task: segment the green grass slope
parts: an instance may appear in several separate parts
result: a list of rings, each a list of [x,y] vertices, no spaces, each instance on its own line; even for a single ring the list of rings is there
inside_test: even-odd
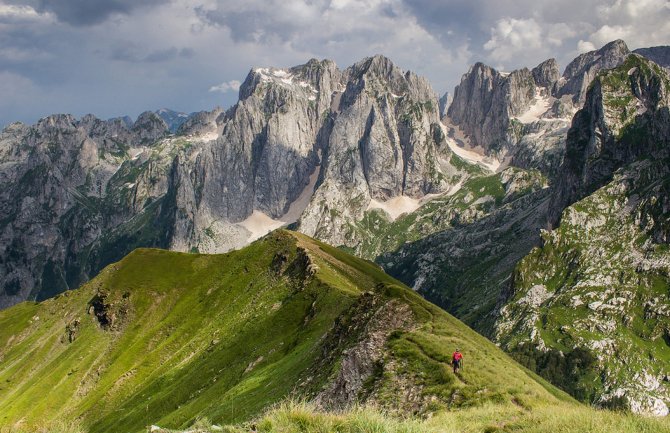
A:
[[[309,404],[287,402],[274,407],[258,419],[239,425],[214,427],[207,419],[202,419],[189,429],[192,433],[207,433],[218,431],[229,433],[248,433],[254,425],[259,433],[334,433],[368,433],[373,432],[396,433],[471,433],[488,432],[541,433],[627,433],[631,432],[646,433],[670,432],[670,423],[667,418],[652,418],[626,413],[592,409],[587,407],[564,404],[529,409],[509,404],[488,404],[464,410],[439,413],[427,419],[393,417],[376,409],[368,407],[357,407],[342,413],[325,412]],[[67,433],[79,433],[75,430]]]
[[[203,415],[218,423],[235,423],[250,419],[272,404],[287,397],[303,397],[321,402],[322,407],[338,407],[354,402],[371,402],[392,411],[421,413],[491,404],[538,407],[572,400],[520,366],[490,342],[381,271],[378,266],[298,234],[280,230],[239,251],[218,255],[197,255],[145,249],[136,250],[116,264],[110,265],[83,287],[40,303],[23,303],[0,312],[0,427],[27,429],[31,426],[71,420],[91,432],[136,432],[153,423],[170,428],[184,428]],[[457,345],[465,354],[465,370],[457,377],[449,370],[448,359]]]

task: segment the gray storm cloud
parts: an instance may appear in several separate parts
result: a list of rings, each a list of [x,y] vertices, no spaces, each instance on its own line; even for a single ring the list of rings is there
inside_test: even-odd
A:
[[[31,122],[53,112],[70,112],[76,115],[92,112],[102,117],[137,114],[146,109],[165,107],[191,112],[234,103],[236,95],[221,84],[241,81],[252,66],[293,66],[313,57],[333,59],[343,67],[372,54],[383,53],[404,69],[411,69],[429,78],[438,93],[451,90],[471,64],[479,60],[505,70],[535,65],[552,56],[563,66],[581,52],[601,46],[612,39],[623,38],[631,48],[670,44],[670,3],[666,0],[599,0],[588,2],[573,0],[536,1],[524,0],[264,0],[231,1],[219,0],[0,0],[0,126],[15,120]]]

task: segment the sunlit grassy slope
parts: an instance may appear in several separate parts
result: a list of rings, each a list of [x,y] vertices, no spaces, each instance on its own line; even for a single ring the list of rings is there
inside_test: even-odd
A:
[[[253,424],[259,433],[335,433],[368,433],[373,432],[396,433],[465,433],[488,432],[541,433],[662,433],[670,431],[670,422],[666,419],[644,417],[637,415],[592,409],[587,407],[561,403],[549,406],[540,405],[531,409],[508,404],[489,404],[457,411],[439,413],[429,419],[401,418],[393,417],[371,408],[358,408],[339,414],[327,413],[316,409],[312,406],[303,404],[287,403],[274,408],[257,420],[237,426],[223,426],[219,431],[234,433],[247,433]],[[202,420],[194,426],[195,433],[216,431],[207,420]]]
[[[362,306],[394,302],[411,312],[411,325],[391,333],[384,344],[384,353],[357,399],[372,402],[391,411],[422,413],[495,405],[522,408],[544,407],[556,404],[575,405],[570,398],[519,366],[493,344],[381,271],[378,266],[298,234],[280,230],[242,250],[220,255],[197,255],[145,249],[136,250],[79,289],[40,303],[24,303],[0,312],[0,427],[28,429],[33,425],[76,420],[86,432],[139,432],[152,423],[171,428],[185,428],[202,415],[219,424],[241,423],[261,414],[268,406],[287,397],[313,397],[337,375],[346,349],[365,336],[365,326],[357,326]],[[465,369],[457,378],[447,365],[451,353],[458,346],[465,353]],[[333,336],[334,329],[360,329],[350,335]],[[361,299],[376,300],[363,305]]]

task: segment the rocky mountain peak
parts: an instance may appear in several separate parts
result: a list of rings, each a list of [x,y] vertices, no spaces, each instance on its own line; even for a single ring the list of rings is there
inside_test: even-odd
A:
[[[349,68],[354,76],[359,76],[368,73],[372,75],[383,76],[388,76],[394,73],[402,75],[402,71],[394,65],[390,59],[383,55],[378,54],[367,58],[366,58],[358,62]]]
[[[334,62],[330,60],[323,60],[311,59],[305,64],[286,69],[267,67],[259,67],[251,70],[240,87],[239,93],[240,101],[244,101],[257,92],[261,95],[266,95],[269,88],[286,90],[290,93],[297,90],[299,93],[312,91],[317,94],[323,91],[330,94],[334,89],[341,79],[341,73]]]
[[[313,85],[317,85],[322,80],[324,76],[331,75],[338,75],[339,71],[335,62],[329,59],[317,60],[319,59],[312,58],[305,64],[293,67],[289,69],[289,72],[293,74],[298,78],[308,82]]]
[[[537,66],[533,68],[531,72],[536,84],[541,87],[545,87],[552,91],[554,86],[560,77],[560,73],[558,65],[555,59],[551,58],[541,63]]]
[[[623,63],[614,69],[602,71],[594,80],[587,93],[584,107],[576,113],[567,135],[566,158],[562,167],[551,219],[557,220],[562,209],[602,186],[611,179],[616,169],[644,155],[659,158],[667,157],[670,147],[670,120],[669,101],[670,78],[665,70],[646,58],[635,54],[628,55]]]
[[[558,96],[567,95],[572,95],[574,103],[579,103],[583,102],[586,96],[586,90],[599,71],[605,69],[611,69],[621,64],[630,53],[630,51],[623,40],[616,40],[607,44],[599,49],[582,54],[569,63],[564,71],[562,79],[563,83],[559,91]]]
[[[67,114],[54,114],[41,119],[37,123],[36,127],[40,130],[50,130],[71,129],[76,128],[76,120],[73,115]]]
[[[133,125],[131,129],[139,138],[142,143],[147,144],[155,141],[168,135],[169,133],[169,128],[165,121],[160,116],[154,112],[146,111],[141,113]]]
[[[510,128],[512,118],[524,112],[529,106],[535,95],[536,85],[532,74],[528,69],[524,68],[507,73],[502,73],[493,68],[482,63],[478,62],[463,76],[460,83],[455,89],[453,101],[448,110],[449,121],[458,126],[470,139],[472,145],[482,147],[489,153],[496,154],[503,158],[513,144],[515,131]]]

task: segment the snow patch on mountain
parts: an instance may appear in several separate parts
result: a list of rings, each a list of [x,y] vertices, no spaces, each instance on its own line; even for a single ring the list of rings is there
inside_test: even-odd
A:
[[[400,196],[393,197],[385,201],[380,201],[372,199],[369,204],[367,210],[378,209],[382,210],[387,213],[391,220],[394,221],[401,216],[405,214],[409,214],[414,212],[433,199],[444,195],[446,194],[426,194],[426,195],[418,199],[402,195]],[[456,185],[448,191],[447,190],[446,195],[453,195],[461,187],[462,183]]]
[[[547,96],[548,93],[545,88],[544,92],[540,89],[536,89],[535,95],[531,105],[524,113],[517,117],[517,120],[522,123],[526,124],[542,120],[541,116],[552,107],[554,98]]]
[[[464,147],[460,147],[454,140],[447,138],[447,142],[451,150],[458,156],[468,162],[475,165],[479,165],[493,172],[497,172],[501,166],[501,162],[492,157],[488,157],[475,151],[474,149],[468,149]]]
[[[405,196],[398,196],[382,202],[372,199],[368,207],[368,210],[377,209],[381,209],[387,213],[392,221],[396,220],[399,216],[416,211],[421,206],[420,200]]]
[[[257,210],[254,210],[252,214],[244,220],[237,224],[249,232],[248,242],[251,242],[261,237],[270,232],[283,226],[285,222],[273,219],[264,213]]]

